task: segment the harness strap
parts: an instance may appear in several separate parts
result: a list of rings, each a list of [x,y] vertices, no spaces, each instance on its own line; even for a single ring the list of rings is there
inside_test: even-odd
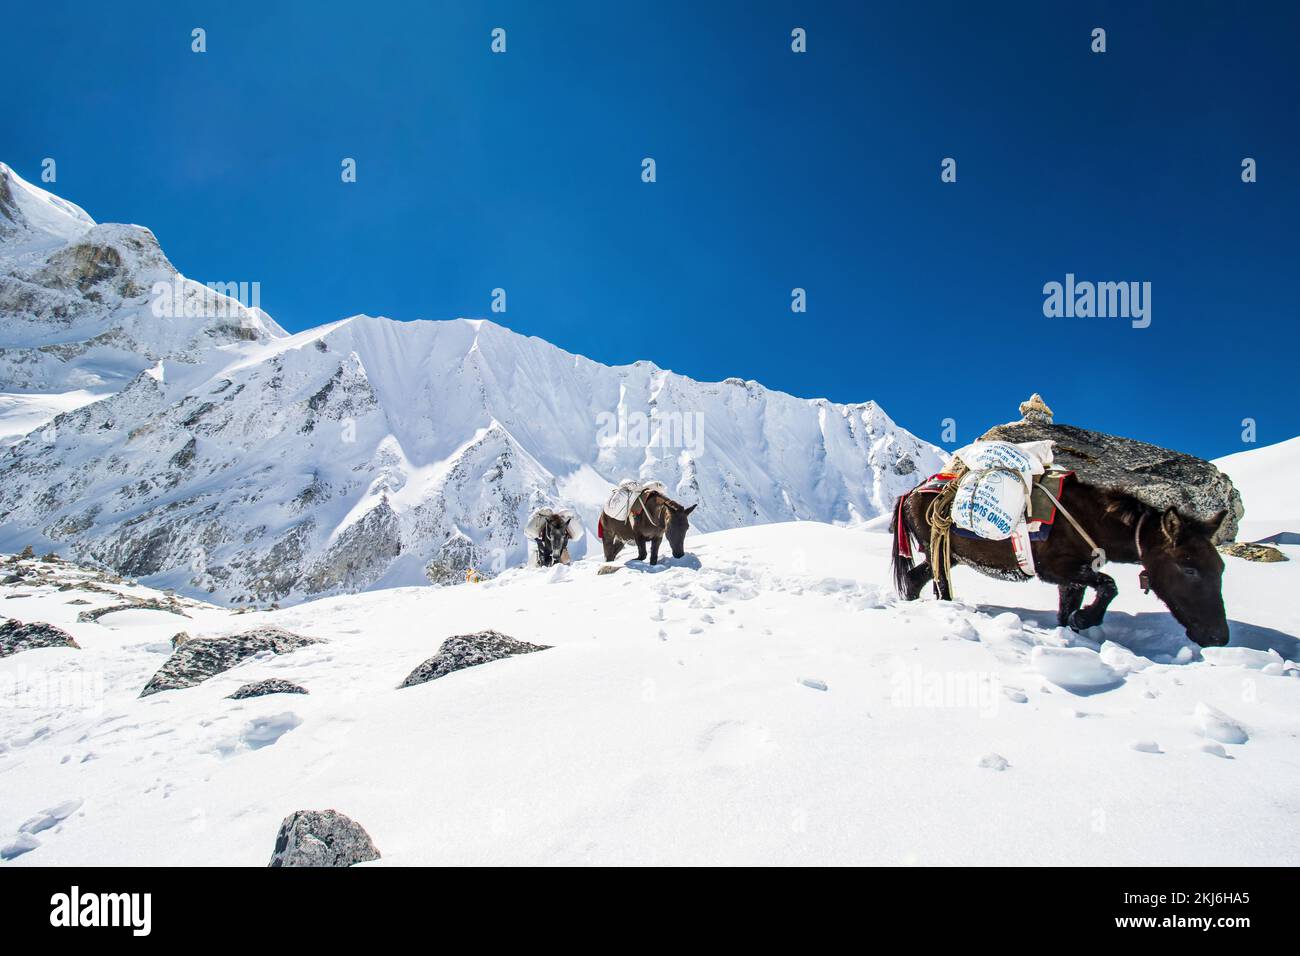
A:
[[[649,510],[645,505],[644,498],[647,491],[643,489],[638,495],[633,504],[629,509],[629,524],[631,524],[633,517],[633,511],[637,505],[641,505],[641,513],[646,516],[647,521],[653,529],[662,527],[650,516]]]
[[[1104,550],[1098,547],[1096,543],[1058,498],[1044,485],[1040,483],[1038,487],[1042,490],[1067,519],[1084,540],[1092,549],[1094,558],[1101,557],[1100,567],[1106,563]]]

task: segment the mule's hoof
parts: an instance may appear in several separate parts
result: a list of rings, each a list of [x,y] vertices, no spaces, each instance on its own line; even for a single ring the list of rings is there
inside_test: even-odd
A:
[[[1088,629],[1091,625],[1087,623],[1083,616],[1081,611],[1073,611],[1070,616],[1068,625],[1072,631],[1079,632]]]

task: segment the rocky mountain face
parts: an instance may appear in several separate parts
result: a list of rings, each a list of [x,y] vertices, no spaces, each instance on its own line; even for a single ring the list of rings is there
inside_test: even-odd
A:
[[[60,410],[80,405],[119,390],[142,370],[162,359],[194,364],[202,361],[211,350],[239,343],[268,341],[286,334],[260,309],[246,307],[223,286],[216,289],[181,276],[167,259],[152,232],[142,226],[97,223],[80,208],[24,181],[7,166],[0,162],[0,392],[0,412],[33,428],[43,420],[38,409]],[[24,416],[11,414],[18,409],[35,413]],[[12,430],[0,439],[17,437]]]
[[[147,229],[90,225],[47,194],[18,182],[6,169],[8,231],[0,241],[0,294],[8,337],[24,343],[0,353],[0,392],[64,387],[112,350],[122,386],[102,378],[108,394],[57,415],[0,454],[0,551],[30,544],[185,592],[237,603],[278,601],[399,584],[461,582],[470,567],[488,576],[525,558],[524,522],[539,505],[573,507],[592,532],[574,548],[595,547],[595,519],[611,487],[624,477],[658,478],[679,501],[699,504],[691,523],[702,531],[796,518],[856,524],[887,514],[894,497],[943,464],[941,452],[899,427],[875,404],[845,405],[795,398],[740,379],[704,384],[645,363],[608,367],[485,321],[403,322],[359,316],[289,337],[265,315],[247,310],[234,325],[199,314],[161,330],[144,296],[156,276],[175,276]]]

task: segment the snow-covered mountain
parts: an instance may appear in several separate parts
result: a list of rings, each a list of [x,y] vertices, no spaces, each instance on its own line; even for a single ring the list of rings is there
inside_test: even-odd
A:
[[[262,310],[243,306],[236,298],[180,275],[167,259],[152,232],[138,225],[97,224],[83,209],[28,183],[0,162],[0,416],[0,442],[10,441],[56,415],[117,391],[160,359],[196,364],[212,349],[244,342],[265,342],[286,334]]]
[[[5,231],[0,241],[0,305],[5,311],[5,349],[0,354],[0,392],[59,397],[79,388],[108,396],[64,412],[15,443],[0,460],[0,550],[19,550],[28,543],[180,590],[237,602],[269,602],[397,584],[459,581],[470,566],[491,574],[524,560],[523,522],[542,503],[572,506],[592,524],[612,484],[625,477],[659,478],[683,502],[700,504],[691,521],[702,532],[796,518],[855,525],[885,515],[895,496],[941,466],[941,452],[895,424],[879,406],[800,399],[739,379],[703,384],[645,362],[608,367],[486,321],[400,322],[361,315],[289,337],[259,310],[236,311],[234,323],[201,304],[212,291],[181,279],[197,306],[180,318],[158,319],[149,294],[155,282],[177,279],[150,232],[137,226],[93,226],[88,216],[3,169]]]

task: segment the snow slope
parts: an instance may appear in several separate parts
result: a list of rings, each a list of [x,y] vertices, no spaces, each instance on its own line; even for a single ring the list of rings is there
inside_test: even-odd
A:
[[[1216,460],[1214,464],[1231,478],[1241,493],[1246,512],[1238,538],[1242,540],[1254,540],[1285,531],[1300,533],[1300,502],[1287,479],[1300,471],[1300,436],[1272,445],[1233,454]]]
[[[1,865],[267,864],[280,821],[293,810],[336,808],[364,825],[384,856],[378,864],[1300,864],[1295,818],[1300,808],[1300,668],[1300,611],[1285,597],[1300,580],[1300,561],[1265,566],[1229,558],[1224,587],[1234,646],[1198,653],[1154,597],[1141,594],[1133,567],[1114,568],[1122,591],[1103,630],[1079,636],[1054,629],[1055,590],[1039,583],[1008,584],[956,569],[957,602],[896,603],[887,591],[888,535],[815,523],[783,523],[688,537],[688,556],[654,572],[635,561],[609,576],[591,559],[554,571],[514,569],[485,584],[454,588],[403,588],[313,601],[275,612],[237,613],[214,607],[121,613],[79,625],[71,593],[100,607],[112,595],[0,586],[4,613],[66,627],[84,649],[29,650],[0,661],[0,770],[0,847],[14,845],[25,823],[39,845]],[[167,639],[180,628],[196,636],[235,630],[270,622],[325,642],[242,665],[197,687],[136,697],[168,653]],[[447,636],[491,628],[553,649],[469,668],[417,687],[395,689]],[[239,685],[274,675],[303,685],[310,694],[225,700]]]

